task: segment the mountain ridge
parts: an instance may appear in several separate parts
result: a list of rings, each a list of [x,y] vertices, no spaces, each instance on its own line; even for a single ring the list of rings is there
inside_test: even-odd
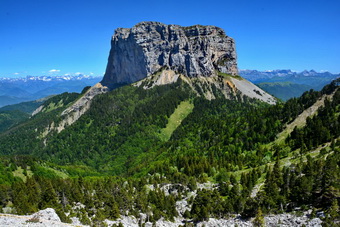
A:
[[[287,69],[289,70],[269,70],[265,71],[251,70],[239,70],[240,75],[254,83],[258,86],[267,92],[284,101],[286,101],[290,98],[297,97],[301,96],[305,91],[312,89],[317,90],[321,90],[325,85],[329,84],[333,80],[340,77],[340,74],[333,74],[329,72],[317,72],[313,70],[305,70],[301,72],[297,72]]]
[[[325,85],[329,83],[333,80],[340,77],[340,74],[335,74],[328,72],[317,72],[313,70],[305,70],[301,72],[298,72],[287,69],[288,70],[283,70],[277,69],[279,70],[269,70],[265,71],[251,70],[239,70],[239,74],[243,77],[249,80],[254,83],[269,82],[285,82],[287,81],[299,84],[304,84],[308,85],[317,90],[321,90]]]

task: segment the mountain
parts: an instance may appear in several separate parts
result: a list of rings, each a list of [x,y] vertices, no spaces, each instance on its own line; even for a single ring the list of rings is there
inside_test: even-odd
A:
[[[98,77],[94,77],[85,75],[69,76],[41,76],[40,77],[28,76],[24,78],[0,78],[0,107],[27,101],[31,101],[52,95],[60,94],[64,92],[80,92],[86,86],[91,86],[98,82],[101,79]]]
[[[183,27],[176,25],[167,25],[157,22],[142,22],[130,29],[120,28],[116,30],[111,42],[111,49],[107,67],[102,83],[105,86],[117,83],[132,83],[154,74],[164,68],[168,68],[171,70],[189,77],[210,76],[214,75],[216,70],[226,74],[237,75],[236,53],[234,40],[226,35],[222,29],[214,26],[197,26]]]
[[[300,72],[296,72],[289,70],[270,70],[266,71],[248,70],[239,70],[239,74],[243,77],[255,83],[268,82],[284,82],[289,80],[292,82],[299,84],[306,84],[314,87],[318,87],[318,90],[322,89],[324,86],[340,76],[340,74],[333,74],[329,72],[317,72],[313,70],[307,71],[307,70]]]
[[[89,109],[92,100],[95,96],[131,83],[135,86],[147,89],[157,86],[180,82],[186,83],[197,96],[202,96],[209,100],[222,96],[227,99],[241,99],[254,98],[272,104],[276,103],[276,99],[253,84],[237,75],[236,53],[233,39],[227,36],[222,29],[214,26],[203,26],[199,25],[187,27],[183,27],[176,25],[167,25],[157,22],[142,22],[130,29],[117,28],[111,42],[111,49],[105,74],[103,80],[87,91],[84,96],[71,106],[63,111],[64,120],[59,122],[56,128],[63,130],[65,125],[72,124]]]
[[[308,91],[313,88],[312,87],[304,84],[298,84],[290,82],[263,82],[256,85],[259,86],[259,87],[270,94],[274,95],[274,96],[279,98],[284,101],[286,101],[291,98],[296,97],[300,97],[304,92]]]
[[[0,207],[3,212],[22,214],[32,213],[52,207],[63,222],[100,226],[110,225],[144,226],[247,225],[253,224],[259,226],[265,222],[270,226],[276,226],[282,223],[291,226],[303,224],[310,226],[323,224],[330,225],[339,223],[340,173],[339,163],[340,157],[339,79],[332,82],[319,91],[306,91],[301,97],[278,103],[270,96],[242,77],[222,72],[206,54],[205,64],[214,66],[213,74],[198,74],[207,69],[202,65],[178,72],[179,65],[160,65],[160,69],[139,76],[137,81],[131,82],[136,78],[126,71],[126,81],[111,71],[117,69],[114,59],[124,53],[129,53],[131,44],[139,55],[137,44],[147,39],[146,51],[161,41],[146,36],[143,40],[135,39],[137,35],[119,35],[122,39],[121,50],[117,52],[111,50],[106,73],[101,83],[83,89],[81,93],[64,93],[45,100],[32,117],[0,133]],[[221,45],[229,45],[216,27],[194,26],[189,28],[189,34],[198,34],[185,38],[195,40],[191,45],[211,53],[209,40],[219,40]],[[130,34],[134,29],[142,34],[163,33],[163,23],[145,22],[123,31]],[[185,53],[193,58],[192,62],[205,62],[195,52],[188,53],[190,41],[181,51],[175,44],[173,52]],[[127,54],[132,71],[139,56]],[[182,34],[186,27],[177,27],[171,34]],[[222,57],[222,66],[229,70],[229,60]],[[144,54],[146,65],[154,58]]]
[[[8,105],[0,108],[0,133],[30,118],[34,111],[45,102],[47,98],[43,99],[41,99],[33,101],[26,102],[22,102],[18,104]]]
[[[31,95],[32,94],[12,84],[1,83],[0,86],[0,95],[3,96],[14,96],[20,98],[24,98]]]
[[[234,95],[238,92],[246,96],[259,99],[269,103],[275,103],[274,99],[259,88],[237,76],[237,68],[235,44],[234,40],[226,35],[222,29],[214,26],[204,26],[198,25],[186,27],[182,27],[178,25],[167,25],[157,22],[141,22],[130,29],[124,28],[117,28],[111,42],[111,49],[105,74],[101,84],[111,89],[124,84],[129,84],[140,81],[137,85],[150,86],[172,83],[176,82],[180,78],[190,84],[194,83],[197,88],[194,88],[197,93],[204,91],[202,95],[209,99],[215,98],[212,90],[215,89],[222,91],[226,98]]]
[[[311,89],[317,90],[321,90],[325,85],[330,83],[333,80],[340,77],[340,74],[334,74],[327,72],[317,72],[313,70],[300,72],[294,72],[290,70],[272,70],[268,71],[246,70],[239,70],[239,74],[246,79],[247,79],[256,84],[267,92],[285,101],[291,98],[295,97],[299,97],[302,93]]]
[[[10,96],[0,96],[0,107],[8,105],[12,105],[13,104],[27,101],[27,99],[25,98],[21,98]]]

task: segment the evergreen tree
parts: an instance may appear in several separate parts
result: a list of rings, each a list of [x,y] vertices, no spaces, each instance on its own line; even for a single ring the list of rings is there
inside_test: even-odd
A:
[[[332,202],[332,204],[330,208],[329,208],[327,212],[329,216],[333,221],[338,219],[340,216],[340,211],[337,199],[334,199]]]
[[[256,215],[252,222],[255,225],[253,226],[260,227],[264,227],[265,225],[265,221],[261,208],[259,207],[257,211]]]

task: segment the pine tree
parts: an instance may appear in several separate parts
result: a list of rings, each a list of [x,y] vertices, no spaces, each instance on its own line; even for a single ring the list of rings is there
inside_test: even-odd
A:
[[[339,212],[339,206],[336,198],[332,202],[332,204],[328,210],[327,209],[326,217],[323,223],[322,222],[323,226],[329,227],[338,226],[338,223],[336,223],[336,220],[340,217]]]
[[[337,199],[334,199],[332,202],[332,204],[328,211],[328,213],[331,219],[334,220],[335,220],[340,217],[339,211],[340,213],[340,211]]]
[[[41,197],[41,201],[39,205],[40,210],[41,209],[44,209],[49,207],[53,207],[58,203],[57,200],[57,195],[50,181],[48,181],[44,179],[43,181]]]
[[[257,211],[257,213],[253,221],[254,226],[259,227],[263,227],[265,226],[265,222],[263,214],[261,208],[259,207]]]

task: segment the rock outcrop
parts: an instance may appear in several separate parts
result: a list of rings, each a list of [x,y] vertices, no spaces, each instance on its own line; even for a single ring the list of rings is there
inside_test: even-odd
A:
[[[80,118],[90,107],[92,100],[96,95],[104,93],[108,91],[108,88],[99,83],[98,83],[92,87],[87,91],[86,91],[84,95],[79,99],[71,106],[66,109],[62,112],[61,116],[64,117],[62,121],[59,124],[57,128],[58,133],[62,131],[65,127],[72,124]]]
[[[46,208],[48,209],[38,211],[38,212],[31,215],[22,215],[4,214],[0,213],[0,226],[9,226],[22,227],[20,226],[27,227],[33,226],[36,227],[66,227],[85,226],[78,223],[76,224],[70,224],[61,222],[60,218],[59,217],[53,208]]]
[[[108,91],[107,87],[103,86],[99,83],[98,83],[92,87],[84,93],[82,97],[81,97],[70,106],[64,110],[61,114],[61,121],[56,124],[53,122],[45,129],[41,136],[43,138],[47,136],[50,132],[56,130],[58,133],[65,129],[65,127],[71,125],[79,119],[90,107],[91,103],[93,99],[96,95],[104,93]],[[37,113],[40,112],[42,108],[40,107],[35,111],[33,112]]]
[[[132,84],[148,89],[158,85],[173,83],[180,79],[184,81],[196,92],[198,96],[203,96],[210,100],[216,98],[216,89],[228,99],[232,98],[239,94],[260,100],[271,104],[275,104],[277,100],[253,84],[238,76],[236,53],[235,44],[234,40],[226,35],[223,29],[213,26],[206,26],[196,25],[188,27],[182,27],[178,25],[167,25],[157,22],[142,22],[131,28],[117,28],[111,42],[111,49],[105,74],[101,84],[111,89],[126,84]]]
[[[238,215],[233,216],[226,219],[222,219],[210,218],[206,221],[200,222],[193,224],[191,220],[187,220],[181,217],[176,217],[173,222],[165,220],[162,218],[156,221],[156,226],[169,227],[175,227],[184,226],[186,222],[193,225],[191,226],[204,227],[217,227],[228,226],[233,227],[237,226],[242,227],[252,227],[254,226],[252,222],[253,218],[249,220],[244,220]],[[322,221],[318,218],[311,219],[305,214],[301,217],[292,214],[284,213],[286,214],[270,215],[264,217],[265,221],[265,226],[272,227],[280,226],[281,227],[299,227],[303,226],[310,227],[322,227]],[[144,222],[146,227],[150,227],[154,226],[152,222],[147,221],[147,214],[141,214],[139,219],[133,216],[122,216],[115,221],[105,220],[108,226],[119,225],[117,224],[121,223],[125,226],[134,227],[138,227],[141,219],[143,224]]]
[[[188,77],[208,77],[216,75],[216,71],[223,73],[234,75],[238,73],[237,66],[235,44],[234,40],[226,35],[222,29],[215,26],[204,26],[198,25],[187,27],[182,27],[178,25],[167,25],[157,22],[141,22],[130,29],[126,28],[117,28],[111,42],[111,49],[105,74],[101,83],[105,86],[111,87],[118,84],[129,84],[140,80],[156,73],[165,68]]]

